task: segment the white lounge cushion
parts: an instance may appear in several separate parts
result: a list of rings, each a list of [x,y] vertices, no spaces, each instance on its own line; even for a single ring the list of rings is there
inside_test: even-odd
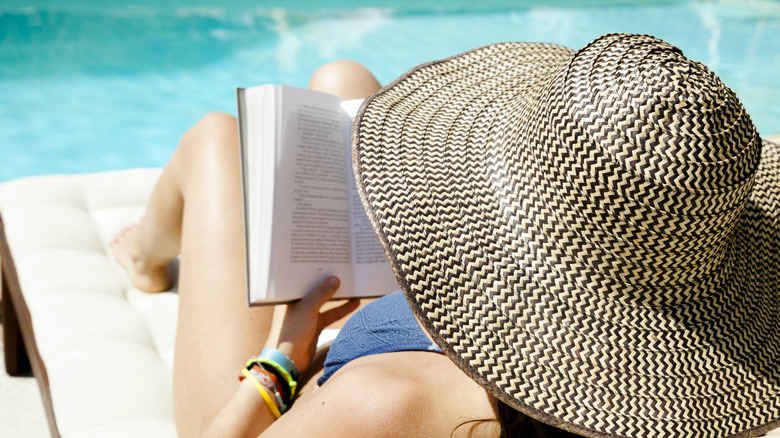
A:
[[[48,176],[15,180],[0,185],[0,211],[24,296],[29,309],[40,355],[46,367],[57,426],[62,437],[176,437],[172,408],[171,376],[178,298],[175,292],[148,294],[132,288],[123,272],[109,257],[108,243],[119,230],[140,217],[159,173],[159,169],[136,169],[84,175]]]

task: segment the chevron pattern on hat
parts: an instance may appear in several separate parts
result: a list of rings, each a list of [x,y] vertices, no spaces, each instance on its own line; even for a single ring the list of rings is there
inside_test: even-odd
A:
[[[353,162],[363,202],[416,316],[453,361],[498,399],[541,421],[587,436],[654,436],[701,437],[749,436],[780,424],[780,146],[761,140],[737,96],[703,65],[685,58],[679,49],[650,36],[616,34],[603,36],[576,52],[553,44],[498,43],[413,69],[365,102],[353,128]]]

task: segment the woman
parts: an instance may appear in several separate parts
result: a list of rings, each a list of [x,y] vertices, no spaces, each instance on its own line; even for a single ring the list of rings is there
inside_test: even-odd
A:
[[[289,306],[279,334],[271,336],[272,309],[246,307],[239,180],[235,122],[226,115],[209,115],[188,132],[162,175],[141,223],[117,236],[113,251],[138,287],[161,291],[171,282],[167,261],[181,253],[179,321],[174,368],[174,399],[177,424],[182,436],[493,436],[517,436],[546,424],[586,436],[747,436],[768,430],[780,424],[780,285],[778,275],[780,156],[777,145],[762,143],[736,97],[710,71],[659,40],[646,36],[606,35],[576,52],[545,44],[498,44],[415,68],[365,101],[353,129],[353,157],[358,189],[410,306],[392,296],[375,301],[347,323],[328,354],[326,380],[319,388],[309,378],[293,407],[276,421],[275,403],[251,377],[238,382],[235,371],[265,345],[278,349],[304,375],[315,375],[314,348],[319,331],[357,308],[352,301],[319,311],[339,285],[334,277],[316,286],[302,301]],[[411,311],[427,332],[405,325],[403,334],[423,338],[414,349],[397,351],[391,338],[380,355],[364,351],[349,341],[386,308],[403,315]],[[367,97],[380,87],[365,69],[352,63],[336,63],[317,72],[309,86],[349,99]],[[427,335],[439,346],[428,350]]]
[[[257,436],[275,419],[249,380],[238,381],[238,369],[266,345],[274,346],[291,358],[300,372],[306,373],[316,345],[317,336],[322,329],[356,309],[358,301],[351,301],[320,314],[320,308],[338,289],[338,279],[317,285],[305,300],[289,307],[284,325],[278,339],[268,339],[274,314],[271,307],[246,307],[242,210],[236,121],[227,114],[208,114],[186,133],[162,174],[140,223],[125,230],[113,242],[114,255],[127,270],[136,286],[145,291],[164,291],[173,281],[167,266],[171,259],[181,254],[179,278],[180,302],[174,365],[174,408],[180,436],[202,436],[207,429],[214,436]],[[328,436],[326,431],[320,432],[318,424],[330,424],[336,436],[347,428],[356,436],[371,436],[370,430],[396,424],[402,418],[417,420],[421,436],[433,436],[431,417],[415,412],[414,403],[422,403],[418,396],[406,398],[427,385],[431,396],[455,386],[461,394],[480,393],[485,402],[478,407],[445,409],[435,415],[453,415],[451,424],[442,429],[448,433],[464,420],[494,418],[492,407],[483,391],[442,355],[404,353],[398,358],[373,365],[370,358],[346,369],[354,369],[346,379],[335,378],[319,391],[311,391],[316,379],[303,389],[294,410],[313,410],[286,428],[283,423],[292,418],[286,415],[268,431],[269,436],[309,435],[315,426],[319,436]],[[312,76],[309,88],[339,95],[343,99],[364,98],[381,88],[371,73],[357,63],[343,61],[325,65]],[[382,398],[368,397],[360,390],[367,380],[385,382],[390,375],[400,377],[391,387],[371,389],[380,391]],[[412,370],[411,364],[426,364],[424,375]],[[331,422],[334,415],[341,415],[350,412],[344,422]],[[388,404],[394,398],[399,402],[406,400],[413,402]],[[406,354],[413,355],[412,360],[403,359]]]

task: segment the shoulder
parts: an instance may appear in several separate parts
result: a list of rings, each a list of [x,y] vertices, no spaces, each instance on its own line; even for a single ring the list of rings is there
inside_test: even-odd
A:
[[[318,436],[343,436],[348,429],[350,436],[382,437],[449,436],[460,424],[474,420],[491,419],[495,417],[491,400],[481,388],[463,373],[446,356],[425,352],[399,352],[364,357],[347,364],[323,386],[297,402],[294,408],[273,426],[282,428],[284,422],[296,430],[309,426],[308,433],[314,433]],[[295,436],[285,426],[285,436]],[[480,427],[480,429],[496,431],[494,427]]]

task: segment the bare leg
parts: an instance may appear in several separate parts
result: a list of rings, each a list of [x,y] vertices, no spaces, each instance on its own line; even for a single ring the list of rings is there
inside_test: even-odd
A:
[[[174,363],[173,392],[175,420],[181,436],[200,435],[238,386],[237,372],[250,356],[258,354],[264,345],[272,322],[273,308],[250,308],[246,307],[243,231],[236,120],[227,114],[208,114],[183,136],[178,148],[163,171],[140,223],[121,232],[112,246],[115,256],[125,267],[136,285],[147,290],[163,290],[170,284],[169,260],[181,254],[179,278],[179,309]]]
[[[337,95],[343,100],[356,99],[362,99],[367,97],[379,90],[381,86],[371,72],[359,63],[348,60],[340,60],[325,65],[319,68],[311,77],[308,87],[314,90],[322,91]]]
[[[231,115],[208,114],[183,136],[178,148],[160,177],[140,224],[127,229],[119,235],[112,246],[115,256],[128,271],[135,284],[147,290],[162,290],[170,284],[169,261],[180,254],[181,260],[179,278],[179,307],[173,381],[174,414],[180,437],[201,435],[238,387],[238,371],[250,357],[259,353],[268,338],[273,318],[274,308],[246,307],[242,209],[236,121]],[[341,61],[322,67],[312,78],[311,87],[347,98],[365,97],[378,89],[379,85],[370,73],[357,63]]]

